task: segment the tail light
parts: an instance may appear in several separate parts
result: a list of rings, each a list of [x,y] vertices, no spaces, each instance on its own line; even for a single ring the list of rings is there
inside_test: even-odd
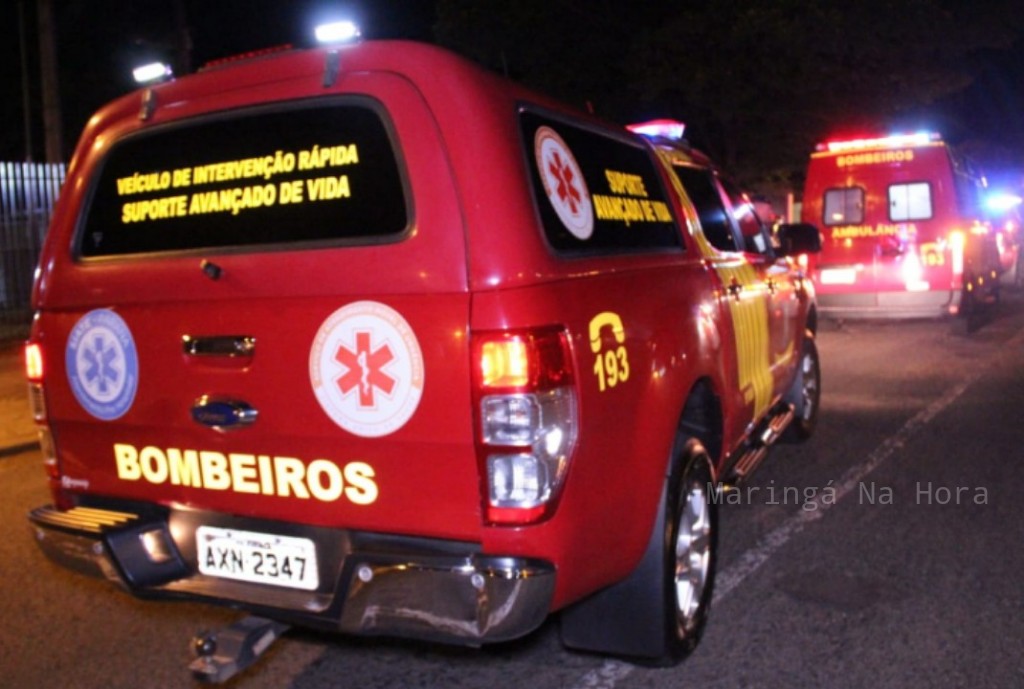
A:
[[[966,239],[965,233],[959,230],[955,230],[949,233],[949,243],[954,287],[960,286],[964,269],[964,255]]]
[[[38,424],[46,420],[45,401],[43,390],[44,365],[41,345],[29,341],[24,348],[25,375],[28,382],[29,399],[32,411],[33,418]]]
[[[549,327],[528,330],[475,333],[473,338],[474,384],[477,425],[477,447],[483,481],[483,502],[486,521],[493,524],[524,524],[539,521],[551,514],[565,478],[576,441],[578,422],[577,402],[569,340],[563,328]]]
[[[36,423],[45,470],[52,481],[57,481],[59,477],[59,472],[56,453],[50,429],[47,423],[47,417],[45,393],[43,384],[45,369],[45,362],[41,345],[35,342],[28,342],[24,349],[24,355],[25,375],[28,382],[28,395],[33,419]]]

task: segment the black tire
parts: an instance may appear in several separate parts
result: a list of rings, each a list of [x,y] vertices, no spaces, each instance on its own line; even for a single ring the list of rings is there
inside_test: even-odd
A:
[[[672,604],[672,610],[667,612],[665,654],[652,660],[658,665],[673,665],[684,659],[695,649],[703,633],[712,601],[717,549],[717,505],[710,459],[699,441],[691,440],[684,447],[683,456],[684,462],[678,478],[670,479],[668,506],[671,510],[666,519],[666,560],[665,585],[669,587],[666,597]]]
[[[561,626],[562,641],[567,647],[627,657],[641,664],[665,667],[677,664],[696,648],[705,626],[712,598],[717,549],[717,504],[714,498],[712,463],[703,446],[695,439],[681,440],[674,447],[674,468],[663,489],[658,514],[645,554],[634,572],[625,580],[599,592],[562,613]]]
[[[791,442],[801,442],[810,438],[816,427],[820,404],[821,385],[820,362],[814,339],[809,333],[804,339],[795,377],[790,389],[784,397],[784,401],[792,405],[794,410],[794,418],[785,431],[784,440]]]

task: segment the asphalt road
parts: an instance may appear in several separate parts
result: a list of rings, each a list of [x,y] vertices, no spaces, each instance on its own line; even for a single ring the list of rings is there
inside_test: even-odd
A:
[[[716,598],[704,640],[692,657],[678,668],[659,670],[560,649],[555,621],[520,642],[477,650],[289,632],[259,664],[226,685],[239,688],[394,687],[668,688],[1023,687],[1024,591],[1024,499],[1024,297],[1011,294],[991,320],[971,334],[955,333],[946,322],[827,324],[818,338],[823,365],[823,410],[817,435],[808,443],[777,448],[747,486],[724,504]],[[198,630],[232,622],[237,613],[191,604],[137,601],[104,582],[79,577],[48,563],[34,546],[23,515],[31,507],[47,501],[36,451],[0,458],[0,525],[0,687],[82,688],[191,687],[189,639]]]

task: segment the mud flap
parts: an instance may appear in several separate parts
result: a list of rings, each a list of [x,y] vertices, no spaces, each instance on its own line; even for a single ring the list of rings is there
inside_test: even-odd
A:
[[[645,553],[636,569],[624,580],[598,592],[562,612],[561,617],[561,638],[564,645],[570,648],[587,651],[642,658],[659,658],[667,653],[667,636],[663,625],[651,622],[664,618],[665,610],[673,604],[667,600],[665,587],[651,584],[661,580],[666,567],[666,488],[663,487],[657,515]]]

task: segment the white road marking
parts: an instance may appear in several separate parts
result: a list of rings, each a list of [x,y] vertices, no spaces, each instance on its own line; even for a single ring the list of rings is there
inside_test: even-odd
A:
[[[743,554],[735,564],[716,574],[712,608],[716,605],[748,577],[755,572],[810,523],[821,519],[826,511],[837,504],[847,495],[856,490],[862,480],[880,466],[919,431],[963,394],[968,387],[979,380],[988,367],[980,366],[967,378],[948,390],[940,397],[909,419],[896,433],[885,440],[872,451],[863,462],[850,468],[835,485],[835,493],[825,502],[822,493],[815,500],[815,508],[802,508],[794,515],[763,537],[757,546]],[[620,681],[629,676],[637,666],[621,661],[608,659],[601,666],[586,673],[572,685],[572,689],[614,689]],[[1004,351],[1012,351],[1024,343],[1024,331],[1020,331],[1006,344]]]
[[[864,478],[874,471],[896,452],[904,446],[909,439],[936,416],[947,408],[972,384],[981,376],[977,373],[966,380],[956,385],[911,418],[896,433],[885,440],[871,452],[863,462],[850,468],[834,486],[834,492],[826,502],[822,492],[812,501],[813,507],[807,505],[762,538],[758,545],[744,553],[738,562],[716,575],[715,584],[716,589],[712,605],[715,605],[767,561],[810,523],[821,519],[825,512],[858,488]]]

